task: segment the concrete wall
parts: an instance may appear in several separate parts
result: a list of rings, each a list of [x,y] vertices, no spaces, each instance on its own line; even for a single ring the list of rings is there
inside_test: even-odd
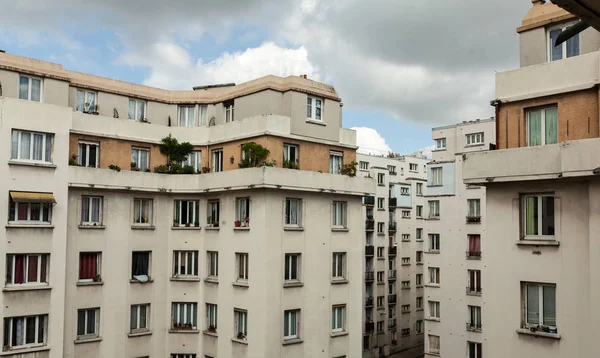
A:
[[[446,163],[440,163],[430,162],[427,167],[427,177],[428,195],[451,195],[455,194],[456,190],[456,165],[454,162]],[[435,185],[434,187],[432,180],[433,180],[432,171],[433,168],[442,168],[442,185]]]
[[[461,153],[484,150],[488,149],[490,143],[495,143],[495,136],[496,127],[493,119],[484,119],[482,120],[468,121],[454,125],[432,128],[432,137],[435,146],[435,139],[446,138],[446,149],[434,149],[432,152],[434,161],[453,161],[455,153]],[[466,135],[474,133],[484,133],[484,144],[467,145]]]
[[[333,101],[325,98],[322,103],[322,121],[311,121],[307,120],[307,95],[303,93],[290,91],[285,93],[283,97],[284,103],[283,109],[285,114],[288,109],[292,120],[291,132],[294,134],[304,136],[316,138],[322,138],[330,140],[338,140],[339,136],[339,132],[338,128],[341,127],[341,108],[339,102]]]
[[[68,106],[68,90],[69,86],[67,82],[49,78],[45,78],[37,76],[32,77],[42,78],[42,97],[41,102],[43,103],[61,106]],[[19,98],[19,73],[5,70],[0,70],[0,82],[2,85],[3,96],[9,98]]]

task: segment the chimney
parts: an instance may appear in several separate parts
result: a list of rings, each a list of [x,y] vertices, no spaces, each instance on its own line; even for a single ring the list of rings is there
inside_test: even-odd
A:
[[[537,6],[544,5],[546,1],[544,0],[533,0],[531,1],[533,5],[533,6]]]

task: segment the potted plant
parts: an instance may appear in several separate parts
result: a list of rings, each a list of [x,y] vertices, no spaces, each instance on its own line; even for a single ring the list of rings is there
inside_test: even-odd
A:
[[[97,274],[99,275],[97,275],[93,278],[93,282],[101,282],[102,280],[101,275]]]
[[[191,224],[188,222],[185,224],[185,227],[189,228]]]
[[[139,171],[139,168],[137,168],[137,163],[133,162],[129,163],[131,164],[131,170],[134,171]]]
[[[219,222],[217,221],[213,223],[213,227],[218,228],[219,226]]]
[[[249,226],[249,216],[246,216],[245,219],[246,226]]]
[[[213,325],[209,325],[208,330],[208,332],[216,333],[216,327]]]
[[[200,226],[199,221],[195,221],[194,224],[195,227],[199,227]]]
[[[179,227],[179,224],[177,220],[174,220],[173,223],[173,227]]]
[[[238,332],[237,337],[237,338],[242,340],[246,338],[245,334],[242,332]]]
[[[99,106],[96,104],[94,107],[94,109],[92,113],[94,115],[99,115]]]
[[[241,227],[241,221],[237,220],[234,222],[235,227]]]

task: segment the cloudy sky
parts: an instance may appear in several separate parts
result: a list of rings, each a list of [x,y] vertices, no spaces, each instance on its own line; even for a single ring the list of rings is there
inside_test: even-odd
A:
[[[515,29],[531,5],[531,0],[416,0],[132,0],[12,0],[4,2],[0,17],[0,48],[10,53],[61,63],[68,69],[154,86],[175,89],[189,89],[195,85],[229,82],[241,82],[269,74],[284,76],[306,74],[311,78],[334,85],[344,101],[344,126],[357,129],[359,146],[366,151],[388,151],[410,153],[431,145],[430,127],[494,115],[489,103],[494,95],[494,72],[518,67],[518,38]]]

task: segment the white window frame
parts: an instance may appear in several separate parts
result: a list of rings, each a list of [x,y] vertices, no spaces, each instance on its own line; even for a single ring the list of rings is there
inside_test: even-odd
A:
[[[302,227],[303,211],[303,200],[298,198],[286,198],[284,205],[284,225],[290,227]],[[294,221],[292,214],[294,208],[296,215]]]
[[[208,106],[206,105],[200,105],[198,106],[199,110],[199,127],[203,127],[208,126],[208,119],[207,114]]]
[[[435,320],[435,319],[439,320],[440,318],[440,302],[438,301],[430,301],[432,300],[428,301],[428,309],[429,309],[428,313],[428,317]]]
[[[299,146],[294,144],[283,143],[283,159],[284,161],[288,161],[296,163],[298,163],[299,159],[298,157],[299,155],[298,150],[299,152]],[[294,150],[294,155],[292,159],[291,157],[291,151],[292,147]]]
[[[145,171],[149,169],[150,163],[150,151],[148,148],[136,147],[132,147],[132,151],[131,155],[132,163],[136,163],[136,168],[140,171]],[[145,163],[142,163],[142,152],[146,152],[146,158]]]
[[[481,217],[481,200],[479,199],[468,199],[468,217]]]
[[[409,240],[410,242],[410,234],[402,234],[402,241],[408,242]]]
[[[535,327],[539,326],[550,327],[557,327],[557,309],[556,304],[557,286],[554,284],[531,282],[522,282],[521,284],[523,304],[524,310],[524,317],[522,317],[522,321],[524,324],[524,328]],[[546,288],[552,288],[554,291],[554,301],[555,305],[554,310],[554,320],[555,326],[553,326],[546,324],[544,314],[544,298],[543,289]],[[529,311],[528,302],[528,286],[533,286],[537,287],[538,303],[538,322],[530,322],[527,316]]]
[[[185,226],[186,224],[190,224],[190,226],[196,226],[197,222],[199,227],[200,209],[200,200],[190,200],[176,199],[174,200],[173,217],[173,223],[181,226]],[[183,203],[186,203],[186,213],[183,213]],[[192,222],[189,221],[190,215],[193,219]]]
[[[345,330],[345,324],[346,316],[345,318],[346,310],[346,305],[335,305],[333,306],[332,307],[332,333],[337,333],[346,331]]]
[[[250,221],[250,213],[251,201],[249,197],[242,197],[240,198],[236,198],[235,213],[235,221],[240,221],[240,227],[249,227]]]
[[[11,136],[11,160],[16,161],[46,163],[52,163],[52,157],[54,134],[13,129]],[[34,159],[34,148],[35,144],[34,137],[42,135],[41,155],[41,159]],[[23,157],[22,147],[23,137],[24,133],[29,135],[29,148],[26,148],[27,153],[27,157]]]
[[[384,209],[385,203],[385,198],[377,198],[377,208],[380,209]]]
[[[171,324],[171,329],[178,329],[178,327],[175,327],[175,323],[184,324],[190,324],[192,329],[195,330],[197,329],[197,320],[198,308],[196,302],[173,302],[172,305],[171,318],[170,316]],[[178,318],[181,317],[185,318],[184,322],[173,322],[174,316]],[[186,322],[188,317],[188,311],[192,312],[191,313],[191,322]],[[183,314],[180,313],[183,309]]]
[[[431,186],[442,186],[443,184],[443,167],[435,167],[431,168],[431,175],[432,177]]]
[[[307,96],[307,118],[311,120],[322,121],[323,113],[323,105],[324,99],[312,96]]]
[[[468,284],[469,292],[472,293],[481,293],[482,289],[482,272],[481,270],[469,269],[468,271],[467,269],[468,277]],[[475,282],[476,286],[478,281],[479,283],[480,287],[471,287],[471,281]],[[473,279],[471,279],[471,276],[473,276]]]
[[[213,173],[222,172],[223,170],[223,149],[215,149],[214,151],[213,149],[211,153],[212,157],[212,169]]]
[[[384,247],[377,247],[377,257],[379,258],[383,258],[384,256]]]
[[[430,267],[428,268],[429,276],[429,284],[432,285],[440,285],[441,277],[440,272],[440,268],[438,267]]]
[[[148,120],[146,118],[147,110],[147,103],[145,100],[141,100],[130,98],[128,104],[128,118],[129,120],[140,121],[144,122]],[[131,114],[129,110],[132,104],[133,102],[134,108],[134,112],[133,110],[134,115],[131,119]],[[139,113],[140,106],[139,108],[140,103],[142,106],[142,112],[144,113]]]
[[[6,285],[8,287],[14,286],[19,287],[25,286],[48,285],[50,264],[50,254],[44,254],[21,253],[17,254],[6,254],[7,264],[7,273],[10,273],[10,282],[7,274]],[[24,256],[24,262],[23,275],[24,283],[15,283],[16,263],[15,256]],[[36,257],[37,263],[36,281],[28,281],[29,277],[29,262],[33,257]],[[43,257],[45,257],[45,277],[42,279],[42,269]]]
[[[202,162],[202,151],[193,151],[185,158],[187,159],[180,163],[181,167],[187,166],[191,166],[194,168],[194,172],[196,173],[200,173],[201,172]]]
[[[284,322],[283,339],[286,340],[300,339],[300,309],[294,309],[292,310],[284,310]],[[295,325],[293,322],[292,318],[295,318]],[[286,336],[286,329],[288,334]]]
[[[43,103],[43,90],[44,86],[43,81],[44,83],[43,78],[34,76],[20,74],[19,77],[19,84],[18,89],[19,99],[31,101],[36,102]],[[40,97],[39,101],[37,101],[33,100],[31,96],[32,94],[32,84],[33,80],[38,80],[40,83]],[[27,98],[21,98],[20,94],[21,78],[26,78],[28,79],[28,83]]]
[[[410,195],[410,192],[409,187],[401,187],[401,195]]]
[[[249,311],[237,308],[234,308],[234,328],[233,330],[235,339],[247,340],[248,330],[248,312]],[[244,336],[239,338],[240,333]]]
[[[53,207],[51,203],[45,202],[17,202],[11,201],[10,205],[13,206],[14,204],[14,216],[13,220],[10,220],[10,209],[9,212],[9,223],[21,224],[36,225],[47,225],[51,224],[52,220],[52,212]],[[39,220],[32,220],[32,205],[39,205],[40,209]],[[19,220],[19,206],[27,206],[27,220]],[[46,222],[43,218],[47,215],[48,219]]]
[[[133,226],[151,226],[153,222],[153,199],[143,198],[134,198],[133,203]],[[136,207],[139,207],[139,215],[140,216],[136,217]],[[147,222],[143,222],[144,220],[144,213],[146,210]]]
[[[410,265],[410,257],[402,257],[401,261],[402,265]]]
[[[377,183],[380,184],[378,185],[385,184],[385,174],[383,173],[378,173],[377,176]]]
[[[86,167],[90,167],[90,148],[94,146],[96,151],[95,158],[95,163],[94,168],[98,168],[99,166],[100,143],[96,142],[84,141],[79,141],[78,148],[78,165]],[[84,159],[82,147],[85,147],[85,157]]]
[[[402,210],[402,218],[409,218],[411,217],[410,212],[410,210]]]
[[[482,343],[470,341],[467,341],[467,356],[470,358],[482,358],[482,355],[484,354],[478,355],[477,352],[477,346],[481,347],[480,350],[483,354],[483,350]],[[474,352],[472,354],[471,351],[473,348]]]
[[[234,102],[232,99],[231,101],[225,102],[223,104],[225,120],[226,123],[232,122],[235,120],[234,111]]]
[[[150,330],[150,303],[146,304],[137,304],[131,305],[130,314],[130,333],[135,333],[146,332]],[[141,315],[142,311],[144,311],[145,319],[145,323],[142,327],[142,322]],[[132,323],[134,323],[134,327],[132,327]]]
[[[77,89],[76,98],[76,111],[84,113],[92,113],[96,112],[97,99],[98,97],[97,92],[83,89]],[[83,103],[79,104],[79,100],[81,98],[83,99]],[[90,97],[93,97],[93,101],[90,101]]]
[[[422,192],[423,187],[423,183],[416,183],[416,195],[418,196],[422,196],[423,194],[423,190]]]
[[[440,336],[430,334],[428,337],[428,352],[432,354],[439,355],[441,350],[440,348],[441,344],[441,341]],[[437,346],[437,347],[434,346],[438,345]]]
[[[438,200],[430,200],[432,201],[428,201],[429,207],[429,218],[432,219],[439,219],[440,217],[440,201]]]
[[[435,149],[438,150],[446,149],[446,139],[445,137],[443,138],[435,139]]]
[[[556,105],[547,106],[538,108],[534,108],[526,110],[526,136],[527,146],[534,146],[529,143],[530,136],[529,132],[530,124],[529,126],[530,117],[530,113],[540,111],[541,115],[540,140],[540,146],[547,145],[546,140],[546,128],[545,124],[546,120],[546,111],[548,110],[555,109],[557,112],[557,134],[556,143],[550,143],[554,144],[558,143],[558,119],[559,121],[558,114],[558,106]]]
[[[178,126],[181,127],[195,127],[195,110],[196,106],[194,105],[179,105],[178,122]]]
[[[347,256],[345,252],[334,252],[332,255],[332,280],[337,281],[346,279],[346,265],[347,267],[346,260]]]
[[[84,308],[82,309],[78,309],[77,314],[77,323],[76,327],[77,333],[76,340],[83,340],[98,337],[100,336],[100,308]],[[83,311],[84,313],[84,334],[79,334],[78,330],[79,322],[79,313]],[[94,332],[87,332],[89,316],[92,311],[94,312]]]
[[[557,206],[557,202],[556,198],[554,194],[541,194],[531,194],[523,195],[521,199],[521,205],[522,229],[522,237],[526,240],[554,240],[555,238],[557,226],[556,225],[558,217],[556,213]],[[553,198],[554,204],[553,202],[554,211],[553,216],[554,224],[553,222],[555,234],[553,235],[543,235],[543,207],[542,205],[544,197],[549,197]],[[527,214],[526,203],[528,198],[537,198],[537,219],[538,223],[537,231],[537,235],[526,235],[527,225]]]
[[[377,233],[379,234],[384,233],[385,227],[385,223],[383,222],[378,222],[377,225]]]
[[[194,250],[174,250],[173,253],[173,271],[173,277],[198,277],[199,265],[199,252]],[[190,260],[192,267],[189,267]],[[177,262],[180,265],[176,265]]]
[[[396,171],[396,166],[389,165],[387,166],[388,170],[388,171],[390,175],[394,175],[397,174]]]
[[[484,132],[478,132],[476,133],[472,133],[466,134],[466,145],[469,146],[484,144],[485,143],[484,138]]]
[[[481,306],[478,306],[468,305],[469,323],[470,327],[477,328],[481,326],[482,319],[481,314]],[[471,320],[473,317],[474,321]]]
[[[369,162],[364,161],[360,161],[359,164],[359,170],[365,170],[365,171],[369,169]]]
[[[80,263],[81,259],[81,255],[84,254],[92,254],[96,256],[96,269],[97,275],[101,277],[102,273],[101,269],[102,267],[102,253],[100,252],[81,252],[79,253],[78,262],[78,266],[82,264]],[[84,279],[79,277],[81,273],[78,267],[78,282],[92,282],[96,279],[94,278],[86,278]]]
[[[334,201],[332,205],[332,226],[335,228],[347,228],[347,202],[338,201]]]
[[[284,282],[301,282],[301,253],[288,253],[284,255]],[[294,268],[295,266],[296,276],[297,277],[293,277]]]
[[[211,325],[214,329],[215,334],[216,333],[218,328],[218,304],[206,303],[206,330],[209,331],[211,330]]]
[[[238,252],[235,253],[236,261],[236,282],[247,282],[249,277],[249,253],[242,253]]]
[[[218,278],[218,251],[207,251],[207,266],[208,264],[207,270],[208,274],[207,277],[215,279]]]
[[[101,226],[103,222],[103,197],[95,196],[82,196],[81,201],[81,218],[80,225],[85,226]],[[93,211],[94,207],[97,207],[98,217],[98,221],[93,221]],[[87,217],[84,217],[84,208],[87,206],[88,213],[87,211]]]
[[[196,354],[171,354],[170,357],[173,358],[196,358]],[[207,355],[205,358],[209,358]]]
[[[416,163],[409,163],[409,171],[412,172],[417,172],[418,170],[418,164]]]
[[[418,218],[422,218],[423,214],[422,215],[423,211],[423,206],[421,205],[417,205],[416,208],[416,217]]]
[[[8,332],[4,332],[4,334],[8,339],[9,344],[5,345],[11,350],[16,350],[25,348],[29,348],[46,346],[47,342],[48,326],[48,315],[33,315],[31,316],[25,316],[5,317],[3,324],[8,326]],[[15,334],[19,337],[19,334],[13,331],[13,320],[22,320],[23,322],[21,326],[22,330],[21,334],[23,338],[23,344],[14,346],[12,346],[13,337]],[[35,322],[34,343],[24,343],[28,340],[27,333],[27,319],[34,318]],[[39,337],[40,327],[40,319],[41,319],[43,337]],[[8,342],[3,342],[3,344]]]
[[[551,32],[555,30],[559,30],[564,31],[571,26],[575,25],[579,21],[572,21],[574,22],[569,22],[546,28],[547,57],[547,62],[551,62],[558,61],[569,58],[567,52],[567,43],[570,39],[564,42],[560,45],[562,48],[562,58],[553,60],[552,57],[552,50],[554,46],[551,40]],[[571,57],[576,57],[581,55],[581,40],[580,34],[576,34],[575,36],[579,37],[579,44],[578,55]]]
[[[210,200],[208,201],[207,212],[207,225],[210,227],[219,227],[220,219],[220,200]]]
[[[334,151],[330,151],[330,173],[333,174],[340,174],[343,164],[343,153],[341,152]],[[337,164],[337,169],[336,167]]]
[[[432,252],[439,252],[440,250],[440,234],[434,233],[430,234],[428,234],[430,246],[429,244],[429,250]]]

